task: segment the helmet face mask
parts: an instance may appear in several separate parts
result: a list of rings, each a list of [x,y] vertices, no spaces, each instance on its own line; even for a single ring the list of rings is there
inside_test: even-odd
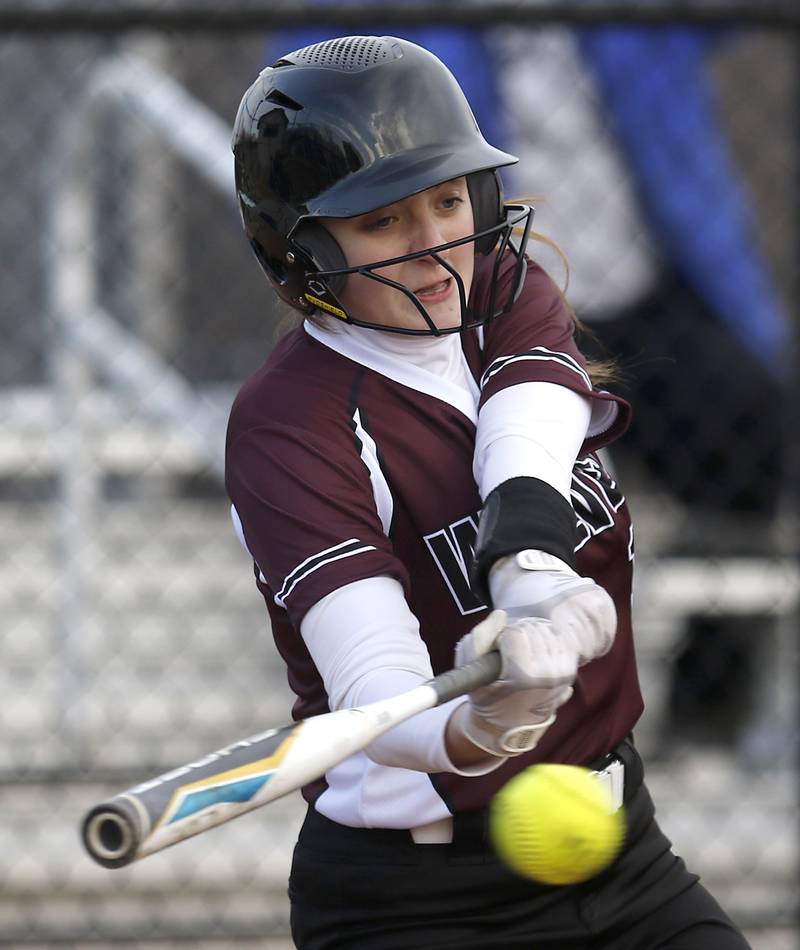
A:
[[[398,257],[356,266],[310,272],[304,297],[310,306],[324,311],[347,323],[407,335],[445,335],[484,325],[509,310],[517,296],[526,272],[526,260],[520,248],[525,247],[534,211],[525,205],[508,205],[505,220],[482,232],[477,232],[447,243]],[[449,273],[455,283],[460,301],[461,321],[458,325],[443,328],[438,326],[423,303],[409,287],[377,272],[385,268],[429,256]],[[359,274],[376,282],[390,286],[406,296],[418,312],[424,325],[416,328],[366,321],[347,311],[339,296],[349,274]],[[492,237],[490,251],[495,250],[487,298],[482,306],[472,303],[461,276],[456,269],[442,254],[448,250]],[[507,254],[513,256],[513,272],[498,295],[498,273],[500,265]],[[519,246],[511,240],[512,230],[520,227],[522,234]]]
[[[483,139],[463,92],[445,66],[431,53],[407,41],[388,37],[346,37],[300,49],[264,70],[242,99],[233,132],[236,186],[244,228],[257,259],[279,297],[303,313],[318,309],[346,322],[418,336],[450,332],[481,324],[510,308],[524,278],[524,249],[533,209],[504,206],[498,168],[516,161],[515,157],[492,147]],[[338,243],[317,219],[357,217],[462,176],[467,179],[474,219],[474,234],[400,258],[350,268]],[[474,240],[477,264],[494,254],[493,280],[504,255],[515,255],[514,280],[506,301],[497,302],[493,285],[486,307],[470,310],[462,280],[454,273],[461,303],[462,325],[440,331],[413,291],[375,272],[389,265],[428,255],[453,275],[441,252]],[[407,329],[361,321],[342,306],[339,296],[350,273],[394,286],[409,299],[421,316],[420,329]],[[519,248],[509,239],[514,225],[525,233]]]

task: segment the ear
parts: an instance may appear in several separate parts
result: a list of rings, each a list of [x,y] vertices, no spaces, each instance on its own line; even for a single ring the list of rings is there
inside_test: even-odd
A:
[[[302,223],[293,237],[292,242],[306,255],[317,270],[321,271],[336,270],[346,268],[347,264],[345,256],[340,246],[331,233],[318,221],[311,219]],[[342,274],[324,278],[326,284],[334,295],[338,295],[344,288],[347,275]]]
[[[474,227],[476,233],[500,224],[505,218],[503,207],[503,189],[499,174],[496,170],[491,169],[474,173],[467,176],[467,184],[473,211]],[[496,233],[475,241],[475,252],[486,256],[493,250],[500,234]]]

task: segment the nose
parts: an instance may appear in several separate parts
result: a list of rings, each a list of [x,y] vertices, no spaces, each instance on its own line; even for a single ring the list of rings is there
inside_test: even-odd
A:
[[[443,230],[441,222],[431,213],[422,213],[416,217],[411,237],[408,253],[414,253],[446,243],[448,239]],[[420,258],[433,263],[437,263],[431,258]],[[446,256],[450,252],[445,251],[442,256]]]

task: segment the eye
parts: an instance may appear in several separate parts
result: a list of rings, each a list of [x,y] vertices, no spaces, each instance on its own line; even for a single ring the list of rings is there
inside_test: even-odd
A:
[[[453,195],[442,199],[442,205],[446,211],[455,210],[459,205],[463,204],[463,198],[459,195]]]
[[[390,215],[385,215],[367,224],[367,229],[371,231],[380,230],[384,230],[388,228],[397,221],[397,217]]]

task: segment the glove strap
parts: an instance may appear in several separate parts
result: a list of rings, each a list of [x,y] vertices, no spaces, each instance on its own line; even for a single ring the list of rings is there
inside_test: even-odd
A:
[[[454,714],[460,717],[459,725],[463,733],[474,745],[493,756],[514,756],[533,750],[547,730],[554,722],[556,717],[555,712],[551,713],[545,721],[538,723],[518,725],[502,731],[489,723],[473,710],[469,704],[465,703],[458,707]]]
[[[524,571],[558,571],[578,576],[571,566],[556,556],[540,550],[528,549],[519,552],[512,557],[518,568]]]
[[[505,754],[512,756],[531,751],[537,744],[546,731],[555,721],[555,714],[551,714],[543,723],[519,726],[506,731],[499,739],[499,745]]]

